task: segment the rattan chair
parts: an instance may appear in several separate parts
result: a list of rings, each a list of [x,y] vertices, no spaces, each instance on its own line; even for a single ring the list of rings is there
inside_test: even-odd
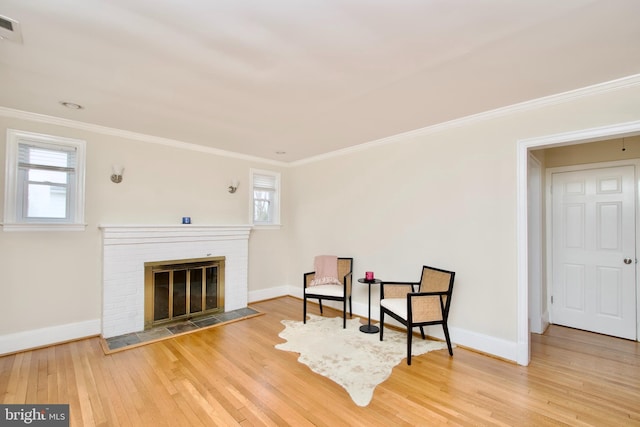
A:
[[[349,313],[352,318],[352,304],[351,300],[352,282],[352,274],[353,258],[337,258],[338,278],[341,284],[327,284],[310,286],[312,281],[315,277],[316,271],[303,274],[303,283],[304,287],[303,292],[304,299],[303,318],[304,323],[306,323],[307,317],[307,299],[318,299],[321,314],[323,314],[322,300],[343,301],[343,328],[346,328],[347,300],[349,304]]]
[[[453,354],[447,323],[454,281],[455,272],[424,266],[420,282],[402,282],[382,281],[380,288],[380,341],[383,341],[384,316],[387,314],[407,327],[407,364],[411,366],[411,346],[414,327],[419,327],[423,339],[425,339],[423,326],[442,324],[449,354]]]

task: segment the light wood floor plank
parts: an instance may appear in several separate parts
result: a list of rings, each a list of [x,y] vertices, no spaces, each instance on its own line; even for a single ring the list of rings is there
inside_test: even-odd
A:
[[[105,356],[96,338],[0,357],[0,403],[69,403],[72,426],[334,426],[338,425],[371,426],[459,425],[464,426],[536,426],[559,425],[584,426],[640,426],[640,344],[633,342],[552,325],[544,335],[532,335],[532,362],[527,368],[457,347],[452,358],[446,351],[431,352],[413,359],[412,367],[402,363],[395,368],[389,379],[377,387],[372,402],[365,408],[356,406],[342,387],[297,362],[298,354],[276,350],[273,345],[284,341],[278,335],[284,328],[282,319],[302,320],[302,301],[287,297],[253,304],[263,315]],[[336,316],[340,313],[326,307],[325,315]],[[311,305],[310,313],[319,314],[317,306]]]

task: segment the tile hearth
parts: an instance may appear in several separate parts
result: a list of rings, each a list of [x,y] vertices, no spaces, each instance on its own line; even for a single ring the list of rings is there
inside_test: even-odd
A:
[[[167,338],[187,332],[193,331],[211,326],[254,316],[261,313],[249,307],[203,317],[197,319],[187,320],[167,326],[157,327],[147,330],[135,333],[130,333],[105,339],[103,340],[107,347],[105,351],[111,352],[124,349],[130,346],[137,346]]]

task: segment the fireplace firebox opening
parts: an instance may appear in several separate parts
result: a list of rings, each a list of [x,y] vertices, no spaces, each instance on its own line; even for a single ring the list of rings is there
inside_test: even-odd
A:
[[[224,273],[225,257],[212,257],[206,258],[149,262],[144,262],[145,290],[145,319],[144,324],[145,330],[157,326],[213,314],[224,312]]]

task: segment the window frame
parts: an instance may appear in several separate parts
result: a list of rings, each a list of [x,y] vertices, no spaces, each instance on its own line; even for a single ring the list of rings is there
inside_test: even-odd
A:
[[[279,228],[281,225],[281,173],[267,170],[251,168],[250,171],[250,183],[251,183],[249,208],[250,210],[249,216],[252,225],[257,228]],[[254,216],[255,210],[255,189],[256,191],[255,178],[258,175],[274,177],[274,195],[272,216],[272,220],[267,222],[261,221],[256,221]]]
[[[85,190],[86,141],[77,139],[37,133],[12,129],[7,129],[6,150],[4,217],[3,230],[8,231],[84,231],[87,226],[84,222]],[[19,178],[19,145],[28,143],[52,150],[66,150],[73,149],[76,153],[75,178],[69,188],[73,190],[67,197],[67,202],[71,201],[69,208],[69,220],[62,220],[57,218],[47,219],[27,219],[19,208],[25,201],[17,199],[24,193],[17,188],[25,182]]]

